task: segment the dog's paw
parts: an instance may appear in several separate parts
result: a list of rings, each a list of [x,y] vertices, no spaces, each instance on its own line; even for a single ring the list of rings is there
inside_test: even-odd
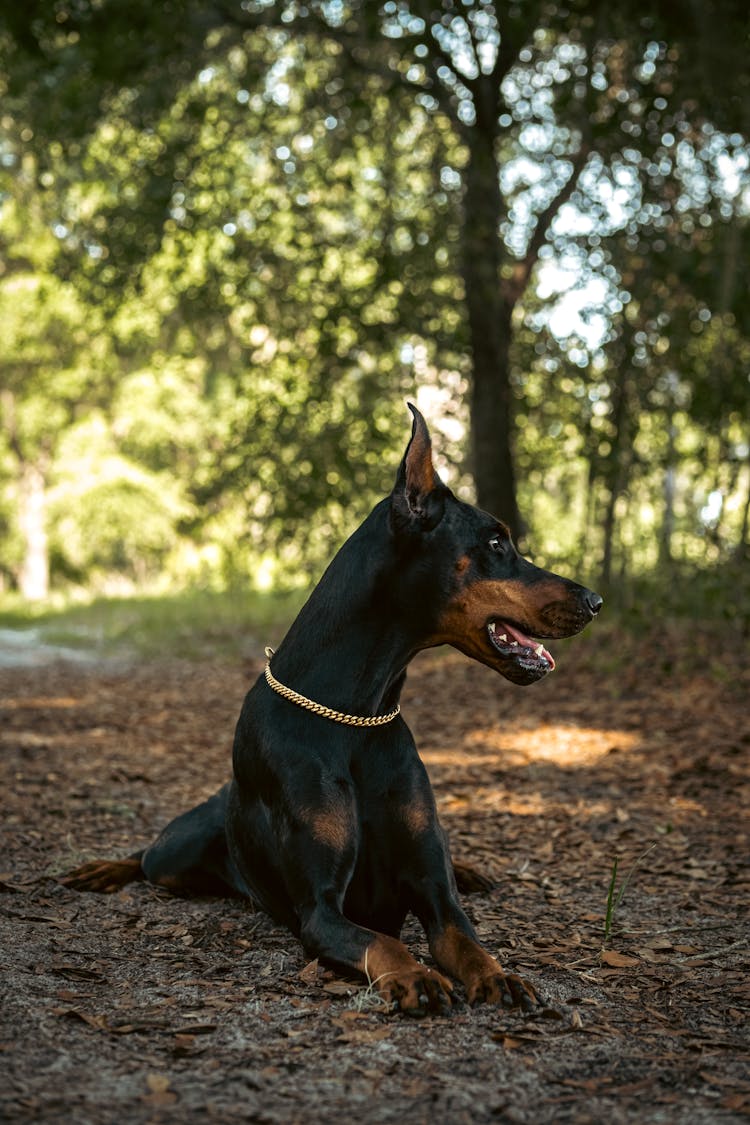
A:
[[[467,986],[467,998],[470,1005],[485,1003],[500,1005],[509,1009],[518,1008],[526,1012],[537,1012],[544,1003],[531,984],[516,974],[496,971],[478,977]]]
[[[424,965],[415,970],[405,970],[386,974],[376,983],[380,993],[393,1012],[399,1011],[407,1015],[419,1018],[429,1014],[446,1015],[451,1011],[453,986],[449,980],[437,971]]]

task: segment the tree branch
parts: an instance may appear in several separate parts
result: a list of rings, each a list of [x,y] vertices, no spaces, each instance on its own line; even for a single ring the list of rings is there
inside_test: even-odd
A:
[[[590,80],[593,69],[593,60],[596,41],[603,35],[606,12],[604,3],[600,1],[596,7],[595,19],[591,23],[585,43],[588,66],[588,80],[583,101],[580,128],[582,140],[578,150],[572,158],[573,167],[570,177],[539,215],[524,258],[515,265],[510,278],[505,281],[502,286],[505,297],[512,308],[524,293],[551,225],[561,208],[571,197],[590,155],[594,148],[592,122],[595,106],[595,92]]]
[[[524,293],[552,222],[565,202],[570,198],[591,152],[590,145],[584,141],[572,159],[573,169],[567,181],[539,215],[524,258],[515,264],[511,277],[502,284],[504,297],[512,308]]]
[[[331,25],[320,13],[310,11],[289,21],[282,21],[278,8],[270,7],[256,14],[237,11],[222,0],[215,0],[216,11],[225,23],[243,30],[273,29],[303,32],[308,31],[331,41],[343,50],[351,64],[361,71],[379,78],[391,86],[399,85],[415,93],[429,94],[434,97],[442,109],[455,123],[460,125],[449,92],[439,78],[437,72],[440,66],[445,65],[455,72],[452,62],[428,33],[429,24],[427,20],[424,35],[405,35],[401,41],[409,46],[423,44],[429,53],[423,62],[427,81],[421,82],[409,78],[403,70],[385,65],[374,58],[376,44],[369,41],[365,35],[359,35],[344,28]]]
[[[442,49],[431,31],[435,14],[432,8],[431,0],[414,0],[412,6],[415,13],[425,23],[425,31],[420,35],[412,33],[407,37],[411,40],[426,47],[431,57],[443,65],[455,70],[452,60]]]
[[[9,388],[3,388],[0,392],[0,412],[4,416],[6,435],[10,449],[21,464],[25,463],[25,458],[18,431],[15,396]]]
[[[500,33],[500,41],[492,75],[499,88],[512,67],[518,60],[519,53],[539,23],[538,5],[527,4],[523,7],[527,18],[522,20],[520,15],[513,20],[506,12],[504,21],[498,20],[498,25]]]

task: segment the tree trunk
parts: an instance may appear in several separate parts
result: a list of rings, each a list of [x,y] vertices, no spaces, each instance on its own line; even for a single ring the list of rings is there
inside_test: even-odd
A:
[[[24,464],[21,468],[19,483],[19,523],[24,545],[24,556],[18,577],[20,592],[27,601],[45,600],[49,592],[49,555],[46,525],[46,502],[45,475],[37,465]]]
[[[503,211],[494,147],[495,139],[494,129],[481,129],[478,124],[470,132],[470,153],[465,175],[462,234],[463,238],[463,273],[473,364],[473,376],[470,406],[471,434],[471,462],[479,506],[505,521],[516,536],[522,533],[523,525],[518,511],[512,445],[513,418],[509,355],[512,307],[501,291],[499,222]]]
[[[605,594],[611,589],[617,500],[628,484],[632,459],[632,442],[634,435],[629,433],[628,390],[628,375],[627,366],[624,362],[620,369],[613,406],[614,407],[612,448],[608,458],[611,466],[608,501],[605,511],[603,530],[603,548],[601,584]]]
[[[741,561],[746,559],[750,559],[750,487],[750,439],[747,446],[748,450],[746,461],[748,472],[748,484],[739,538],[734,552],[736,560]]]
[[[676,430],[673,413],[670,408],[667,426],[667,455],[664,476],[664,509],[659,542],[659,562],[662,569],[671,567],[672,561],[672,539],[674,528],[674,509],[676,486],[675,444]]]
[[[583,575],[592,574],[593,563],[590,545],[595,524],[596,502],[597,498],[596,493],[597,474],[594,462],[595,448],[593,444],[588,456],[584,488],[583,511],[582,524],[574,556],[572,560],[574,571]]]

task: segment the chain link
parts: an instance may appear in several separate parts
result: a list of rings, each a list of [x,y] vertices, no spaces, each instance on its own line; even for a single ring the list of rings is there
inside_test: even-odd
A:
[[[369,717],[352,715],[340,712],[313,701],[281,683],[275,678],[270,668],[270,660],[274,650],[266,647],[265,652],[267,659],[265,670],[265,678],[270,687],[281,696],[301,707],[321,716],[346,725],[360,727],[375,727],[387,724],[397,717],[400,712],[400,705],[386,715]]]

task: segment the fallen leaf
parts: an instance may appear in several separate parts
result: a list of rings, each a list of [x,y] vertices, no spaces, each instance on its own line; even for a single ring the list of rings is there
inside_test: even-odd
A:
[[[366,1013],[354,1010],[349,1010],[341,1013],[331,1019],[331,1023],[336,1026],[344,1028],[348,1028],[352,1022],[363,1020],[367,1018]]]
[[[146,1074],[146,1086],[150,1089],[152,1093],[162,1093],[170,1088],[170,1080],[166,1074]]]
[[[146,1082],[149,1093],[142,1095],[141,1100],[151,1105],[165,1105],[172,1104],[177,1100],[177,1096],[174,1092],[170,1090],[170,1079],[167,1075],[155,1073],[146,1074]]]
[[[341,980],[333,980],[323,985],[323,990],[327,993],[334,995],[351,995],[356,986],[348,982]]]
[[[89,969],[82,966],[70,964],[53,963],[48,967],[52,973],[60,975],[73,980],[103,982],[107,981],[103,974],[95,970]]]
[[[611,967],[620,968],[633,967],[639,964],[638,958],[619,953],[613,950],[603,950],[600,956],[602,963]]]
[[[602,1076],[604,1077],[581,1080],[566,1078],[558,1080],[560,1085],[589,1092],[596,1092],[603,1086],[611,1086],[613,1079],[608,1076]]]
[[[361,1044],[373,1043],[388,1038],[391,1034],[391,1027],[382,1027],[370,1029],[356,1027],[347,1030],[337,1037],[338,1042]]]
[[[663,963],[667,959],[654,949],[645,946],[637,951],[640,958],[650,963]]]
[[[51,1009],[55,1015],[70,1019],[78,1020],[98,1030],[104,1030],[107,1026],[107,1022],[106,1017],[92,1015],[79,1009],[61,1008]]]
[[[319,973],[319,962],[317,958],[308,963],[297,975],[300,980],[309,984],[317,981]]]
[[[187,1034],[176,1034],[172,1046],[173,1053],[177,1056],[184,1056],[190,1053],[195,1044],[194,1036]]]

